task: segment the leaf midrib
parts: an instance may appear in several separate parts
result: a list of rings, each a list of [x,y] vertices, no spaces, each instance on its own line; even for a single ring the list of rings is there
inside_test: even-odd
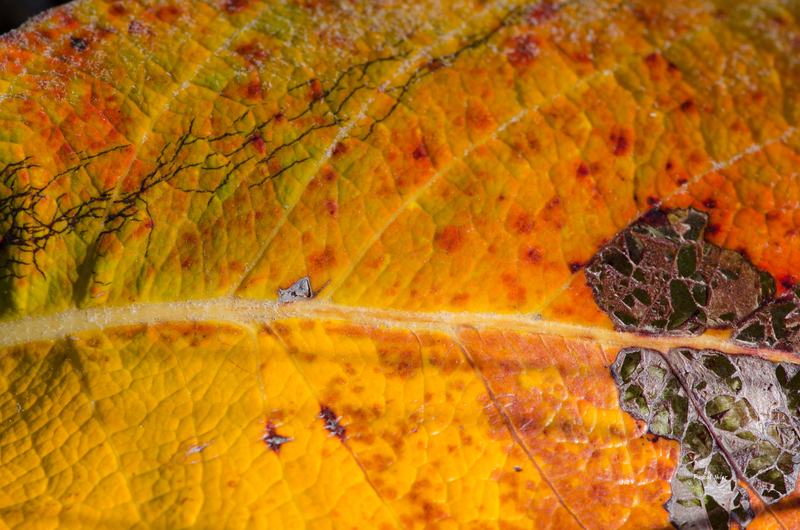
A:
[[[449,332],[456,328],[491,328],[580,339],[617,347],[638,346],[666,352],[669,348],[684,347],[715,350],[731,354],[750,354],[774,361],[798,363],[798,359],[789,353],[763,349],[746,348],[727,342],[727,333],[711,331],[699,336],[687,337],[656,337],[614,331],[609,324],[595,327],[543,319],[533,314],[506,314],[481,312],[411,311],[359,307],[314,300],[282,304],[272,300],[226,297],[217,299],[180,302],[146,303],[126,306],[64,311],[46,316],[30,316],[0,324],[0,349],[36,341],[55,340],[93,330],[126,326],[137,326],[168,322],[195,322],[204,321],[246,324],[256,321],[272,321],[286,319],[343,320],[372,326]]]

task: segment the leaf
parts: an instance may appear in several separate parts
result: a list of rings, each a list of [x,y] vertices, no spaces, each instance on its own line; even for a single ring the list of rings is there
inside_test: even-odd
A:
[[[777,477],[764,476],[758,486],[722,451],[724,433],[709,427],[709,478],[683,481],[685,444],[653,434],[674,425],[673,416],[651,415],[645,391],[625,402],[610,371],[625,348],[666,353],[677,348],[759,356],[784,370],[768,372],[786,392],[786,407],[796,407],[793,286],[799,274],[797,227],[800,95],[797,57],[800,9],[796,2],[572,2],[362,3],[222,1],[114,2],[88,0],[51,11],[1,39],[0,50],[0,374],[0,521],[11,527],[401,527],[668,528],[671,517],[663,503],[680,506],[690,526],[701,507],[714,525],[754,518],[747,528],[799,528],[796,483],[778,500],[762,498]],[[709,216],[702,235],[692,233],[671,278],[683,285],[704,263],[696,250],[701,240],[759,270],[759,310],[736,308],[736,339],[719,329],[692,336],[645,336],[616,330],[587,285],[593,256],[618,246],[638,220],[691,207]],[[744,407],[713,400],[688,415],[749,414]],[[723,477],[730,466],[731,500],[707,495],[707,481]],[[646,377],[688,377],[652,363]],[[771,453],[759,445],[758,478]],[[727,379],[704,365],[696,373]]]

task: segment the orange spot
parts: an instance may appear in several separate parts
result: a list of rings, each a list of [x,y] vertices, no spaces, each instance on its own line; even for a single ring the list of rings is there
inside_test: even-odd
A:
[[[457,251],[460,245],[459,230],[457,226],[449,225],[444,230],[444,231],[435,235],[435,241],[446,254],[451,254]]]
[[[156,12],[156,17],[165,22],[173,22],[177,18],[182,15],[182,11],[179,7],[174,5],[170,5],[159,9]]]
[[[310,255],[308,259],[310,264],[309,272],[318,273],[324,272],[330,267],[336,264],[335,249],[327,244],[324,250]]]
[[[534,225],[534,221],[530,219],[527,213],[523,213],[519,215],[515,223],[515,227],[520,234],[529,234],[533,229]]]

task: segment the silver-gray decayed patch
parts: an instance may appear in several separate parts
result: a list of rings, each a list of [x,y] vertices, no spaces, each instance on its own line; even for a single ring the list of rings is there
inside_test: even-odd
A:
[[[717,351],[682,348],[670,350],[665,357],[657,351],[640,348],[628,348],[621,351],[612,367],[612,374],[619,389],[621,408],[636,418],[645,421],[653,434],[680,441],[680,461],[671,482],[672,496],[665,506],[679,528],[724,530],[734,521],[745,528],[753,517],[747,492],[737,484],[738,479],[745,482],[768,504],[778,501],[794,489],[800,467],[800,366],[774,362],[751,356],[730,356]]]

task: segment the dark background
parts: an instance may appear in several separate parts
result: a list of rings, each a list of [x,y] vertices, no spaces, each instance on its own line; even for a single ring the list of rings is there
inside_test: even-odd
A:
[[[52,7],[66,3],[66,0],[0,0],[0,34],[4,34],[11,30],[16,28],[33,16]]]

